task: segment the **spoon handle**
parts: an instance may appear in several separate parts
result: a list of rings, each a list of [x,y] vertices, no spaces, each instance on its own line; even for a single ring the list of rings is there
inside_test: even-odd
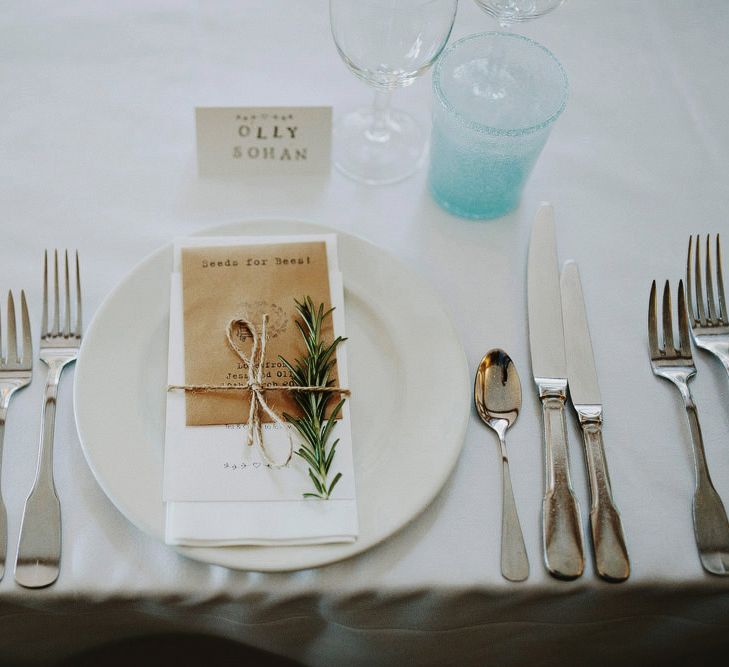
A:
[[[508,460],[502,447],[502,520],[501,543],[501,572],[506,579],[512,581],[522,581],[527,579],[529,574],[529,564],[522,531],[513,494]]]

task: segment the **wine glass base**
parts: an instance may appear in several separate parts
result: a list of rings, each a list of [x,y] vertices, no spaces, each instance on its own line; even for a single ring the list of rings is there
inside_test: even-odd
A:
[[[359,182],[374,185],[394,183],[404,179],[413,174],[422,164],[426,153],[427,143],[427,135],[423,128],[407,113],[396,110],[389,111],[387,123],[381,131],[373,132],[374,114],[372,108],[359,108],[340,117],[333,129],[333,160],[336,167],[347,176]]]

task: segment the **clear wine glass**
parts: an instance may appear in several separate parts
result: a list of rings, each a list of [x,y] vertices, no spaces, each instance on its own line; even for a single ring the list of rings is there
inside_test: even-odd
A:
[[[408,113],[390,108],[391,90],[409,85],[432,65],[443,49],[450,35],[457,8],[457,0],[330,0],[330,15],[333,38],[340,56],[355,75],[376,89],[372,107],[359,108],[341,117],[334,127],[334,163],[343,172],[356,180],[370,184],[395,183],[411,174],[421,165],[427,141],[426,131]]]
[[[566,0],[474,0],[479,7],[498,21],[502,29],[508,30],[513,23],[526,21],[540,17],[559,7]]]

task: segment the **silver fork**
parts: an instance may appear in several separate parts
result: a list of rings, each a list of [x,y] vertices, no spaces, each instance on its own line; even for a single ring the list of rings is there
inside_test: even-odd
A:
[[[22,352],[18,351],[14,297],[10,290],[7,301],[7,310],[6,355],[2,356],[2,322],[0,322],[0,467],[2,462],[2,457],[5,425],[10,399],[16,391],[30,384],[32,377],[32,360],[33,356],[30,324],[25,294],[21,291]],[[7,551],[7,518],[5,505],[0,492],[0,580],[4,576]]]
[[[52,455],[57,394],[60,377],[65,366],[76,360],[81,340],[82,325],[81,294],[78,253],[76,253],[76,326],[71,330],[71,293],[67,250],[65,254],[65,312],[63,329],[60,322],[60,308],[58,252],[54,251],[54,300],[52,324],[49,329],[48,310],[48,252],[45,253],[44,266],[43,307],[39,358],[48,366],[48,372],[42,414],[42,422],[38,460],[35,482],[25,504],[15,565],[15,579],[22,587],[37,588],[52,584],[58,578],[61,550],[61,523],[60,506],[53,479],[53,460]]]
[[[692,282],[692,236],[689,240],[686,273],[687,294],[693,339],[696,345],[714,354],[729,374],[729,327],[722,272],[720,238],[717,233],[715,242],[716,254],[716,294],[718,301],[714,297],[714,275],[711,262],[710,235],[706,239],[705,274],[705,284],[702,285],[702,275],[700,254],[700,237],[696,235],[696,247],[693,259],[695,278]],[[704,301],[704,290],[706,294],[706,305]],[[697,308],[694,308],[694,294]]]
[[[679,390],[683,399],[692,437],[695,474],[696,481],[693,503],[693,517],[695,537],[703,568],[709,572],[718,575],[729,575],[729,522],[722,502],[711,481],[705,454],[697,410],[687,382],[696,374],[691,348],[683,282],[679,281],[678,298],[679,344],[674,346],[670,285],[667,280],[663,293],[662,315],[663,347],[659,345],[657,326],[656,284],[653,280],[650,295],[648,325],[651,363],[654,374],[671,381]]]

